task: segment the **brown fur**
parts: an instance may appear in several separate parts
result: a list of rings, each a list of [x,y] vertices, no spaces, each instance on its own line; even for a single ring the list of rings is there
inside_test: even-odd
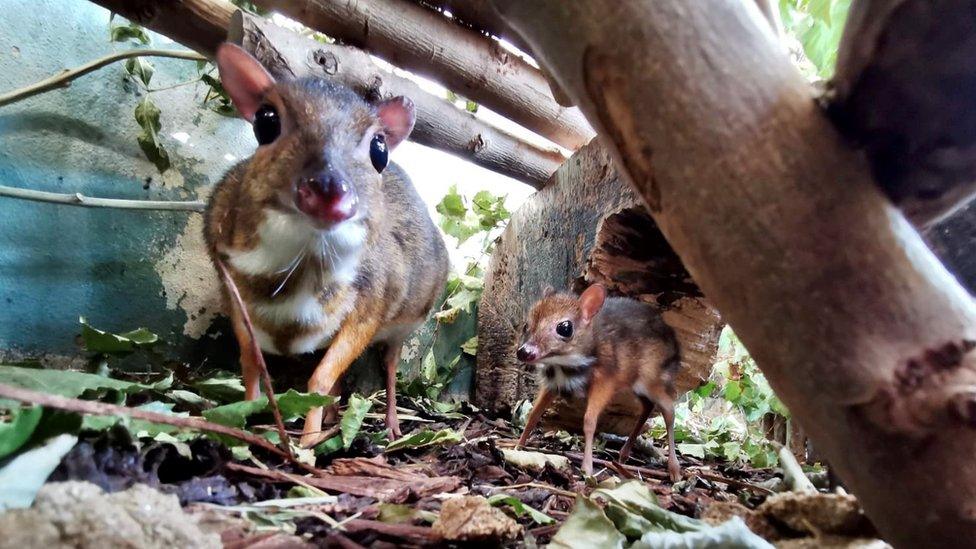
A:
[[[674,480],[680,475],[674,450],[673,429],[674,378],[680,365],[679,349],[673,332],[654,307],[628,298],[602,298],[606,291],[599,287],[591,287],[580,297],[570,294],[549,292],[530,309],[523,348],[530,348],[536,355],[534,362],[541,363],[543,376],[540,392],[519,442],[523,445],[560,387],[580,385],[579,392],[585,394],[587,402],[584,418],[584,435],[586,442],[583,467],[588,474],[592,471],[592,442],[599,415],[618,391],[631,389],[641,402],[643,410],[621,453],[621,462],[627,459],[634,440],[643,431],[647,419],[655,406],[662,411],[669,433],[669,470]],[[573,332],[569,338],[557,333],[556,326],[565,321],[572,322]],[[561,386],[554,380],[569,380],[566,386]]]
[[[308,276],[317,281],[317,298],[328,320],[345,315],[309,385],[309,390],[329,394],[346,369],[376,337],[383,327],[421,323],[444,288],[449,260],[442,239],[427,212],[427,208],[402,170],[391,162],[380,176],[369,161],[368,148],[363,146],[380,125],[374,109],[349,90],[334,84],[312,79],[274,84],[263,100],[277,108],[283,124],[279,139],[257,149],[253,156],[230,169],[213,191],[205,217],[205,236],[211,257],[227,259],[227,253],[252,250],[261,243],[257,229],[271,210],[294,212],[293,195],[298,176],[304,171],[338,163],[358,193],[359,211],[365,213],[366,238],[353,281],[340,283],[328,278],[324,261],[302,261],[282,287],[282,274],[248,275],[234,269],[230,261],[225,261],[255,326],[271,336],[276,348],[286,353],[294,340],[321,328],[293,322],[271,323],[254,312],[254,304],[288,299],[301,286],[297,282]],[[257,394],[251,363],[245,356],[247,336],[239,327],[238,313],[232,315],[240,347],[249,399]],[[322,409],[309,413],[302,442],[310,445],[321,428]],[[383,342],[398,350],[405,334],[397,331]],[[394,423],[390,431],[399,431]]]

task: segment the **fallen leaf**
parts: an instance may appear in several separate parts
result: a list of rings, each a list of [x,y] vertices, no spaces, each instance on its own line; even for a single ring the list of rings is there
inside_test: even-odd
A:
[[[547,463],[558,469],[567,470],[571,463],[567,457],[553,454],[547,454],[539,452],[508,449],[501,449],[502,454],[507,462],[524,469],[537,472],[543,470]]]
[[[68,453],[77,441],[77,436],[62,434],[47,441],[43,445],[25,452],[14,458],[0,470],[0,486],[4,486],[0,493],[0,510],[16,508],[25,508],[31,505],[38,491],[60,462],[64,455]]]
[[[384,451],[387,452],[411,448],[418,448],[441,444],[446,444],[460,442],[463,438],[461,434],[451,429],[443,429],[438,431],[434,431],[427,429],[423,429],[392,442],[388,445]]]

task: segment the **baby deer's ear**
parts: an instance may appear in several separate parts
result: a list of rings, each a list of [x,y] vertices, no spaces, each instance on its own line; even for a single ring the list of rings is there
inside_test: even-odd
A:
[[[403,96],[399,96],[379,102],[376,106],[376,111],[382,125],[388,149],[392,150],[409,136],[414,126],[416,118],[414,103],[410,99]]]
[[[260,106],[263,98],[268,89],[274,84],[274,79],[262,65],[253,57],[241,48],[233,44],[225,42],[217,48],[216,59],[222,84],[237,109],[243,118],[249,121],[253,121],[255,113]]]
[[[605,287],[601,284],[593,284],[583,292],[579,299],[579,304],[582,314],[582,319],[585,323],[589,323],[602,307],[605,301],[607,294]]]
[[[548,284],[543,288],[543,297],[548,297],[554,294],[555,290],[553,286]]]

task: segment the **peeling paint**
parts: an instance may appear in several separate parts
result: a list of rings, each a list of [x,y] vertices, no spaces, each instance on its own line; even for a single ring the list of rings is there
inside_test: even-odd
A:
[[[203,215],[189,215],[186,225],[173,246],[168,249],[154,267],[162,282],[167,309],[173,310],[181,308],[187,316],[183,328],[183,334],[197,340],[205,334],[213,321],[221,310],[220,286],[217,274],[208,256],[203,236]],[[200,189],[198,199],[206,200],[211,188]]]

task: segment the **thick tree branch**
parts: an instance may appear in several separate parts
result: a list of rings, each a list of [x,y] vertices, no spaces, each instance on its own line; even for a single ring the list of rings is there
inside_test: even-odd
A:
[[[495,40],[453,23],[441,15],[406,0],[371,0],[367,2],[337,2],[330,0],[256,0],[256,4],[268,9],[274,9],[345,43],[363,48],[397,66],[443,83],[446,87],[567,148],[575,150],[590,140],[594,133],[578,109],[563,107],[556,102],[543,75],[519,56],[508,53]]]
[[[5,196],[20,199],[85,207],[93,207],[144,210],[161,210],[201,212],[205,210],[206,204],[201,201],[161,201],[117,199],[89,197],[78,193],[55,193],[0,185],[0,196]]]
[[[593,0],[585,2],[493,0],[504,16],[612,146],[616,163],[643,196],[653,217],[702,290],[734,328],[785,403],[854,492],[884,537],[896,547],[951,546],[976,537],[976,472],[971,465],[976,448],[976,306],[877,187],[861,157],[840,137],[814,102],[812,90],[740,0],[628,2]],[[925,501],[924,518],[918,515],[917,501]]]
[[[15,90],[0,95],[0,107],[55,89],[68,87],[73,80],[106,66],[121,60],[137,57],[163,57],[193,60],[204,60],[205,58],[197,53],[185,51],[146,49],[141,50],[131,50],[114,53],[92,61],[74,69],[66,70],[34,84]]]
[[[221,42],[225,41],[230,18],[237,9],[229,0],[92,0],[93,2],[138,24],[170,37],[188,47],[203,54],[211,56]]]

